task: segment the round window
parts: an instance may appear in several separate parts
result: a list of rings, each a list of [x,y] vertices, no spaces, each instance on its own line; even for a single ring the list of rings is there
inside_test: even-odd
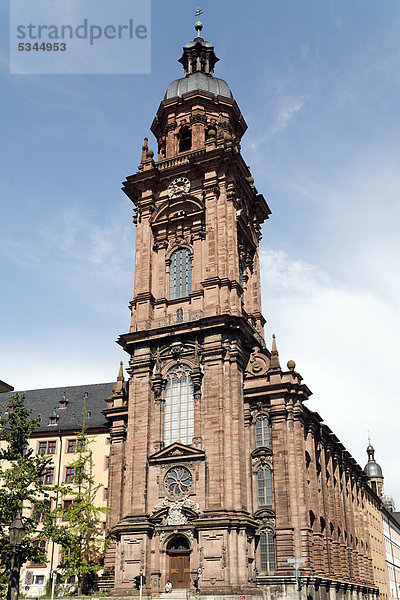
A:
[[[164,484],[168,492],[177,498],[181,497],[188,492],[192,484],[192,476],[190,471],[183,467],[179,466],[173,468],[169,470],[165,477]]]

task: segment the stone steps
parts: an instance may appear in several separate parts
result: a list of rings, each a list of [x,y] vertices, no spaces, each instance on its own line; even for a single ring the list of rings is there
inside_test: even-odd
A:
[[[173,588],[172,592],[168,593],[162,593],[153,598],[155,599],[153,600],[186,600],[187,598],[187,590],[185,589],[178,589],[174,590]]]

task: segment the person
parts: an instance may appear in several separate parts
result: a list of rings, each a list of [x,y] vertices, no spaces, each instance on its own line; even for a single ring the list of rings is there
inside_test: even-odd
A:
[[[172,584],[169,579],[165,585],[165,589],[166,593],[171,593],[172,589]]]

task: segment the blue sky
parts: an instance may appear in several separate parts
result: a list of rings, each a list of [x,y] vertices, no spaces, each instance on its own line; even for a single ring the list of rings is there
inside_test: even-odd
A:
[[[364,466],[368,429],[384,472],[386,489],[400,505],[396,436],[400,417],[397,384],[400,320],[399,314],[400,140],[400,9],[397,0],[335,0],[272,0],[247,3],[203,0],[204,37],[212,42],[220,59],[215,74],[227,80],[249,126],[241,150],[253,173],[257,187],[265,196],[274,214],[264,226],[261,250],[263,297],[267,341],[275,331],[283,365],[292,358],[314,394],[308,406],[318,411],[357,460]],[[152,1],[152,75],[9,76],[8,8],[1,4],[1,120],[0,235],[1,311],[0,378],[20,389],[89,383],[114,380],[123,352],[113,341],[129,327],[128,303],[133,295],[133,261],[134,233],[131,204],[120,189],[122,180],[137,169],[143,137],[149,135],[151,148],[156,148],[148,129],[169,82],[182,74],[178,60],[183,45],[194,36],[193,15],[198,3],[186,0]]]

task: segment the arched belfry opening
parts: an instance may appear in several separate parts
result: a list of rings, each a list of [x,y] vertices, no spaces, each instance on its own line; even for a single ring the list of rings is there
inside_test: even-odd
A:
[[[190,584],[190,555],[191,551],[189,542],[185,536],[177,535],[170,540],[167,545],[167,553],[169,561],[169,579],[172,583],[173,589],[180,588],[188,588]]]
[[[186,126],[183,126],[180,131],[179,134],[179,152],[185,152],[190,150],[192,146],[192,134],[190,128]]]

